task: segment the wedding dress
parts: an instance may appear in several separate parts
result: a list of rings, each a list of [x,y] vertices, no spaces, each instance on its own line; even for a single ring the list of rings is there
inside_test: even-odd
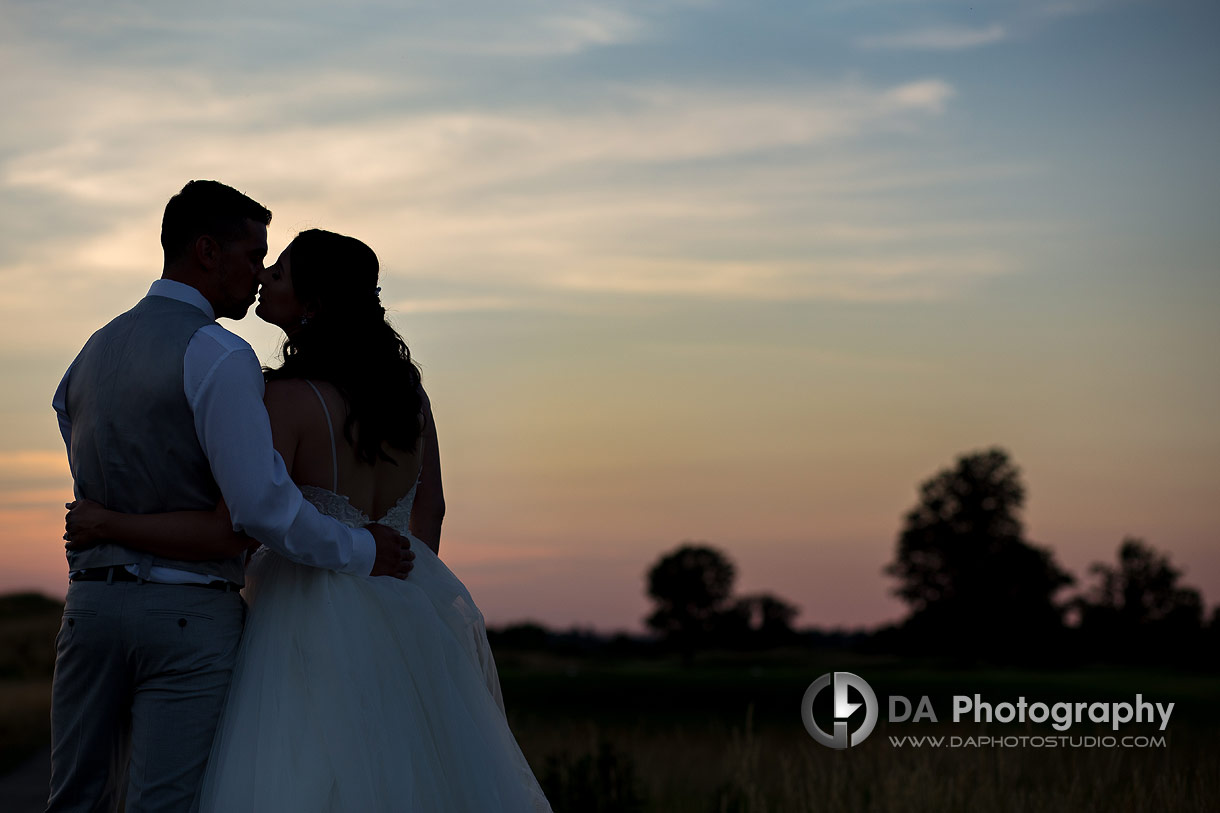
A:
[[[551,811],[547,801],[508,726],[484,620],[466,588],[422,541],[410,536],[415,567],[406,579],[356,576],[302,566],[262,547],[247,569],[246,597],[251,607],[229,693],[218,728],[202,790],[202,811],[267,811],[367,813],[401,811],[448,813],[504,811]],[[353,528],[371,521],[338,491],[332,490],[304,485],[301,493],[322,512]],[[406,535],[417,483],[379,522]]]

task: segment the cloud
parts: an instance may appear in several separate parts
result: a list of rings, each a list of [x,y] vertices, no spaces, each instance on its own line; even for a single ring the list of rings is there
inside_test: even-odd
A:
[[[871,300],[952,296],[966,281],[1010,268],[984,239],[999,224],[971,224],[973,213],[921,216],[897,199],[986,176],[993,168],[896,157],[895,148],[931,133],[957,97],[952,83],[932,75],[879,84],[856,75],[775,83],[743,75],[732,84],[670,73],[647,64],[591,77],[564,71],[589,49],[632,43],[665,48],[648,6],[532,2],[511,14],[490,3],[487,15],[461,19],[424,7],[384,11],[377,27],[359,14],[331,19],[319,6],[285,18],[286,34],[268,27],[276,13],[264,11],[216,56],[226,28],[189,10],[173,9],[139,25],[140,15],[106,15],[84,5],[63,22],[32,17],[5,39],[29,80],[0,75],[0,88],[15,100],[0,145],[0,185],[9,201],[23,201],[19,217],[0,219],[0,270],[8,289],[0,338],[15,341],[39,327],[60,290],[71,295],[56,316],[66,325],[43,345],[70,348],[111,313],[142,294],[160,261],[156,234],[164,201],[189,178],[218,178],[272,207],[272,251],[303,227],[318,226],[358,235],[379,250],[386,272],[386,300],[408,314],[587,308],[596,297],[826,298]],[[526,93],[500,79],[504,74],[525,83]],[[266,38],[265,46],[246,48],[244,38]],[[946,238],[929,247],[929,233]]]
[[[953,88],[945,82],[937,80],[925,80],[908,83],[888,90],[883,98],[899,109],[916,110],[933,113],[943,112],[946,103],[954,94]]]
[[[1056,2],[1052,2],[1036,5],[1029,9],[1030,16],[1037,17],[1055,19],[1082,15],[1100,11],[1103,7],[1116,5],[1115,0],[1060,0]]]
[[[952,51],[971,49],[1004,41],[1008,36],[1005,26],[998,24],[993,24],[983,28],[976,28],[957,26],[946,26],[916,29],[897,33],[864,37],[857,41],[858,46],[865,49],[899,50]]]
[[[23,450],[0,451],[0,479],[40,480],[65,477],[68,473],[68,464],[64,449],[54,450],[27,449]]]
[[[62,102],[86,127],[64,129],[56,142],[32,144],[0,165],[0,184],[49,202],[64,201],[91,212],[90,231],[67,241],[29,240],[27,254],[4,265],[6,271],[26,278],[25,292],[41,290],[34,278],[61,279],[92,275],[139,284],[159,262],[155,234],[162,204],[186,178],[214,177],[236,184],[278,212],[272,228],[317,225],[357,232],[384,251],[401,252],[418,274],[492,273],[503,283],[588,290],[568,269],[613,254],[624,264],[619,291],[678,290],[677,276],[660,272],[658,285],[621,252],[621,245],[637,245],[645,267],[664,267],[648,256],[681,254],[709,226],[786,219],[755,199],[780,180],[747,164],[768,151],[845,149],[856,136],[903,132],[942,112],[955,93],[948,83],[928,78],[877,88],[855,79],[807,87],[756,89],[653,85],[611,86],[582,109],[402,110],[326,123],[303,122],[287,115],[304,97],[280,86],[236,98],[200,86],[192,104],[173,99],[177,77],[168,76],[165,85],[138,77],[104,104]],[[520,291],[448,295],[419,299],[416,309],[502,308],[521,301]],[[316,89],[320,99],[389,92],[376,78],[340,74]],[[721,268],[709,274],[720,281],[691,286],[691,292],[730,291],[739,275]],[[206,126],[219,115],[239,127]],[[49,217],[45,227],[59,234],[64,225]]]
[[[238,3],[211,3],[206,6],[117,1],[101,5],[85,2],[61,2],[55,15],[45,15],[36,4],[11,4],[6,11],[12,41],[36,38],[58,47],[69,46],[69,58],[103,57],[112,63],[133,66],[179,61],[208,66],[211,74],[261,67],[269,60],[307,72],[320,61],[335,64],[369,64],[370,58],[394,57],[394,68],[420,56],[446,55],[468,61],[482,59],[496,61],[566,57],[594,49],[646,39],[651,30],[650,16],[664,9],[665,3],[651,3],[630,10],[619,3],[530,0],[506,3],[495,0],[466,0],[460,9],[448,9],[445,4],[362,2],[346,4],[271,1],[254,8]]]
[[[386,304],[390,312],[412,313],[452,313],[502,311],[514,310],[524,307],[530,307],[532,303],[523,297],[507,297],[474,294],[467,296],[456,296],[424,297],[405,299]]]
[[[850,260],[829,257],[787,262],[763,261],[663,260],[655,258],[622,256],[599,257],[556,276],[553,284],[575,290],[658,295],[699,295],[713,298],[785,301],[807,299],[834,301],[876,302],[943,299],[954,295],[963,281],[1007,271],[1005,261],[994,253],[978,252],[964,255],[942,254]]]
[[[35,489],[26,488],[8,489],[0,492],[0,510],[32,508],[43,508],[53,505],[56,509],[74,497],[70,482],[66,487]]]
[[[571,55],[592,48],[624,44],[642,38],[649,29],[641,18],[608,7],[589,5],[581,8],[574,5],[571,9],[560,9],[500,30],[497,36],[485,38],[467,37],[464,46],[444,50],[492,55],[517,56]],[[428,47],[436,47],[437,43],[431,42]]]
[[[0,178],[7,185],[52,191],[74,200],[125,206],[160,198],[167,170],[228,166],[254,180],[315,178],[332,186],[359,187],[404,181],[427,183],[429,191],[449,191],[530,177],[562,167],[592,162],[651,163],[729,157],[758,150],[815,144],[888,128],[906,116],[938,114],[954,91],[942,80],[924,79],[878,89],[854,81],[804,88],[710,90],[659,85],[603,87],[598,100],[579,110],[558,112],[544,109],[464,111],[437,109],[358,116],[342,121],[305,121],[287,116],[301,92],[278,88],[230,99],[218,90],[196,89],[189,103],[179,99],[176,77],[169,76],[168,86],[138,84],[90,105],[88,90],[81,99],[65,97],[60,102],[79,129],[64,127],[57,143],[33,145],[4,163]],[[376,80],[336,76],[323,86],[312,86],[308,96],[320,105],[361,92],[376,96]],[[241,122],[236,126],[218,126],[216,122]]]

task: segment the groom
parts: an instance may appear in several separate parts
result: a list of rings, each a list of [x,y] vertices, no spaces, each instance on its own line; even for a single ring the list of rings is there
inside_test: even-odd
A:
[[[162,226],[163,273],[137,305],[95,332],[66,373],[53,401],[67,448],[76,495],[128,514],[213,509],[223,497],[236,530],[295,561],[344,573],[405,577],[412,567],[407,540],[383,525],[352,530],[321,514],[302,497],[273,448],[259,361],[248,344],[213,321],[218,317],[241,319],[255,299],[267,245],[269,210],[232,188],[213,181],[192,181],[167,203]],[[242,558],[196,561],[153,556],[111,542],[67,554],[71,579],[57,649],[52,702],[52,776],[48,811],[116,811],[125,786],[127,813],[193,810],[235,658],[244,619]]]

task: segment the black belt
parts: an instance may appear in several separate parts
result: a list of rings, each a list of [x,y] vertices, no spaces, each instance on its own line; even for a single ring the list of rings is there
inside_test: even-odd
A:
[[[70,577],[71,581],[135,582],[140,583],[148,582],[120,566],[111,566],[86,569],[75,573]],[[193,582],[177,583],[186,586],[199,587],[220,590],[227,592],[240,590],[239,586],[227,581],[213,581],[206,583],[197,583]]]

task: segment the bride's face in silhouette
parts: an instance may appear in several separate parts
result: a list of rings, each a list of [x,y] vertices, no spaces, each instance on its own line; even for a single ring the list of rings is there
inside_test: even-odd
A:
[[[296,295],[291,276],[290,245],[280,255],[275,263],[263,271],[259,278],[261,285],[258,296],[258,303],[255,312],[258,317],[283,329],[289,335],[301,326],[303,317],[307,318],[313,314]]]

